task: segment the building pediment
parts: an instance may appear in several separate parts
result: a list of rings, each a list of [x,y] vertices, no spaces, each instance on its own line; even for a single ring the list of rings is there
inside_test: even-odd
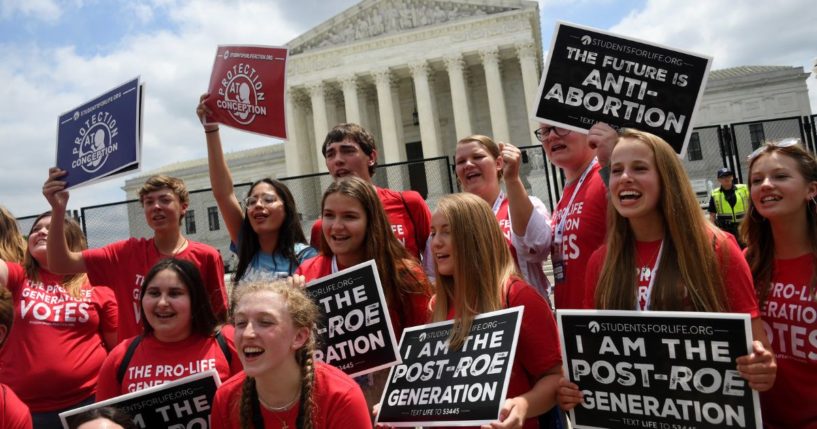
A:
[[[505,12],[524,8],[526,2],[519,0],[365,0],[287,43],[291,56],[312,50],[351,43],[384,35],[393,34],[455,21]]]

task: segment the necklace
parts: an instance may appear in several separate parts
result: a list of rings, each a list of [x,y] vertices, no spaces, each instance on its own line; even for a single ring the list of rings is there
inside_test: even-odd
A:
[[[170,257],[174,257],[178,255],[185,247],[188,243],[187,239],[183,237],[183,241],[177,246],[173,249],[169,255]],[[154,240],[154,245],[159,253],[163,254],[161,250],[158,247],[158,246]]]
[[[290,402],[284,405],[278,407],[272,406],[266,403],[259,395],[258,398],[260,403],[263,407],[269,411],[273,412],[273,416],[278,419],[281,424],[281,429],[289,429],[289,427],[286,420],[288,419],[289,415],[290,408],[297,402],[300,397],[300,387],[294,398]],[[278,413],[284,413],[284,417],[279,416]]]

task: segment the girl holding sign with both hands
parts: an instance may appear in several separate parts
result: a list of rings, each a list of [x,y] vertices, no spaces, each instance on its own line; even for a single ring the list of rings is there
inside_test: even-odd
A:
[[[600,309],[729,312],[748,313],[752,318],[753,347],[751,354],[737,358],[737,369],[750,387],[758,391],[768,390],[775,381],[776,363],[760,318],[749,269],[734,239],[706,223],[679,158],[670,145],[657,136],[637,130],[623,129],[611,155],[610,200],[606,244],[594,252],[588,264],[585,307]],[[577,385],[562,377],[559,384],[558,401],[562,409],[569,410],[582,403],[582,395]]]

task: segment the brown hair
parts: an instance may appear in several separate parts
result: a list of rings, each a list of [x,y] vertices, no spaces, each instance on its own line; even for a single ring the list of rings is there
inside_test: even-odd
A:
[[[14,315],[13,298],[11,292],[3,286],[0,286],[0,326],[6,326],[6,334],[2,341],[0,341],[0,349],[8,337],[13,324]]]
[[[774,238],[770,223],[759,214],[750,200],[747,216],[743,220],[740,231],[742,238],[747,244],[745,256],[750,267],[758,300],[761,308],[767,299],[770,292],[775,258],[774,249]],[[750,179],[748,185],[750,192],[753,186],[751,175],[754,164],[761,156],[774,153],[778,153],[794,160],[797,164],[797,171],[802,175],[806,182],[817,182],[817,159],[799,145],[779,146],[772,142],[767,142],[757,154],[749,162],[749,175]],[[817,202],[814,198],[805,204],[807,235],[811,248],[813,272],[810,283],[809,292],[810,297],[817,297]]]
[[[485,201],[476,195],[468,193],[456,193],[441,198],[437,207],[437,212],[442,214],[448,222],[454,267],[454,272],[452,276],[440,274],[435,265],[436,277],[436,295],[432,315],[432,321],[442,321],[447,319],[449,308],[454,308],[454,323],[450,339],[451,348],[458,349],[467,337],[475,316],[482,313],[503,309],[503,290],[509,278],[516,273],[516,267],[505,238],[491,209]]]
[[[189,193],[183,180],[181,179],[165,175],[153,175],[148,178],[138,192],[140,203],[144,204],[144,198],[147,194],[164,189],[169,189],[177,196],[181,204],[185,205],[189,204]],[[184,215],[182,214],[179,220],[180,224]]]
[[[18,263],[22,262],[26,249],[26,242],[19,230],[16,219],[5,207],[0,206],[0,260]]]
[[[500,156],[500,152],[499,148],[497,144],[493,139],[489,137],[484,135],[475,134],[461,139],[457,142],[457,146],[461,144],[467,144],[465,143],[475,142],[482,146],[496,161]],[[501,180],[503,173],[501,169],[497,171],[497,178]],[[459,181],[459,178],[456,179]]]
[[[70,217],[66,217],[64,224],[64,231],[68,247],[71,251],[78,252],[87,249],[87,244],[86,239],[80,226],[77,221]],[[61,285],[69,295],[75,298],[80,298],[81,287],[87,282],[87,276],[84,272],[75,274],[65,275],[61,281]],[[42,268],[37,261],[31,254],[29,249],[25,254],[23,260],[22,265],[30,282],[40,282],[39,271]],[[49,211],[38,216],[32,224],[29,234],[30,236],[40,220],[51,216],[51,212]]]
[[[362,246],[364,250],[364,260],[374,259],[379,272],[384,294],[389,308],[406,309],[411,308],[408,296],[412,294],[420,294],[430,296],[430,287],[425,278],[418,278],[413,274],[417,270],[421,270],[418,263],[395,237],[382,204],[373,185],[359,178],[350,175],[329,185],[322,198],[322,212],[327,196],[337,193],[353,199],[360,203],[365,213],[367,223],[366,234]],[[321,236],[321,253],[328,256],[334,255],[322,233]],[[397,311],[402,326],[406,326],[406,311]]]
[[[356,142],[362,151],[367,155],[371,155],[376,149],[374,138],[370,132],[360,125],[353,123],[341,123],[332,128],[326,136],[322,148],[322,154],[326,158],[326,152],[329,145],[333,143],[340,142],[348,138]],[[371,177],[375,174],[375,168],[377,164],[376,158],[373,164],[369,165],[368,170]]]
[[[305,293],[301,288],[288,286],[285,280],[278,280],[270,282],[251,282],[233,290],[232,307],[236,309],[241,299],[248,295],[266,292],[278,294],[285,302],[289,314],[296,329],[309,328],[309,336],[305,345],[295,352],[295,358],[301,367],[302,379],[300,402],[296,424],[296,428],[312,429],[316,413],[316,405],[313,392],[315,379],[314,368],[314,353],[316,346],[315,327],[320,313],[318,307]],[[240,416],[240,428],[249,429],[253,427],[253,410],[259,402],[255,378],[247,376],[243,384],[240,400],[234,406]]]
[[[704,218],[681,161],[670,145],[657,136],[637,129],[621,129],[619,139],[633,139],[645,145],[652,151],[662,191],[658,203],[658,209],[662,214],[664,234],[662,254],[649,305],[652,310],[662,310],[727,311],[722,265],[728,263],[724,258],[718,262],[713,245],[713,236],[725,246],[726,237],[708,224]],[[609,202],[607,222],[607,251],[595,295],[595,308],[628,310],[632,309],[637,301],[637,285],[635,248],[636,243],[627,218],[620,215]],[[692,308],[686,308],[688,302]]]

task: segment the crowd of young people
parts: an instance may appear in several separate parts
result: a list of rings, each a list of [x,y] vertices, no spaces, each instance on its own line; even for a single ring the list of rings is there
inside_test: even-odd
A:
[[[748,246],[742,254],[734,239],[705,221],[678,156],[666,142],[648,133],[596,124],[585,134],[545,124],[535,132],[549,160],[564,172],[565,188],[552,216],[538,198],[528,195],[519,176],[520,150],[482,135],[465,136],[454,145],[455,172],[463,193],[441,197],[433,214],[416,191],[399,192],[372,185],[377,157],[373,135],[357,124],[340,124],[331,130],[322,145],[327,167],[335,181],[323,193],[320,218],[313,228],[309,246],[302,231],[295,197],[282,182],[267,178],[254,182],[241,203],[235,194],[216,125],[204,125],[212,189],[239,260],[228,307],[221,257],[215,249],[183,237],[180,226],[190,200],[182,180],[152,175],[139,192],[146,222],[155,234],[149,239],[133,238],[97,249],[87,249],[79,225],[65,216],[68,197],[61,169],[52,168],[42,190],[52,209],[36,220],[25,242],[10,214],[0,210],[0,375],[4,427],[59,428],[58,412],[160,384],[208,369],[216,369],[223,382],[213,403],[212,428],[287,427],[329,428],[368,427],[386,380],[386,370],[353,381],[341,371],[313,359],[318,309],[302,291],[303,284],[371,259],[377,265],[392,324],[398,337],[405,328],[435,321],[454,320],[449,346],[460,348],[476,315],[513,306],[525,307],[507,398],[493,427],[536,428],[546,420],[538,418],[558,405],[566,411],[582,403],[580,387],[564,376],[553,308],[668,310],[747,313],[751,318],[753,349],[734,363],[740,375],[761,394],[764,423],[768,428],[817,427],[814,407],[795,407],[798,400],[817,401],[817,345],[814,316],[817,312],[817,161],[795,141],[769,142],[749,158],[751,204],[740,234]],[[179,364],[188,370],[159,378],[149,367]],[[556,286],[552,290],[542,267],[550,257]],[[57,391],[42,388],[45,377],[63,387]],[[206,93],[197,108],[198,117],[207,116]]]

